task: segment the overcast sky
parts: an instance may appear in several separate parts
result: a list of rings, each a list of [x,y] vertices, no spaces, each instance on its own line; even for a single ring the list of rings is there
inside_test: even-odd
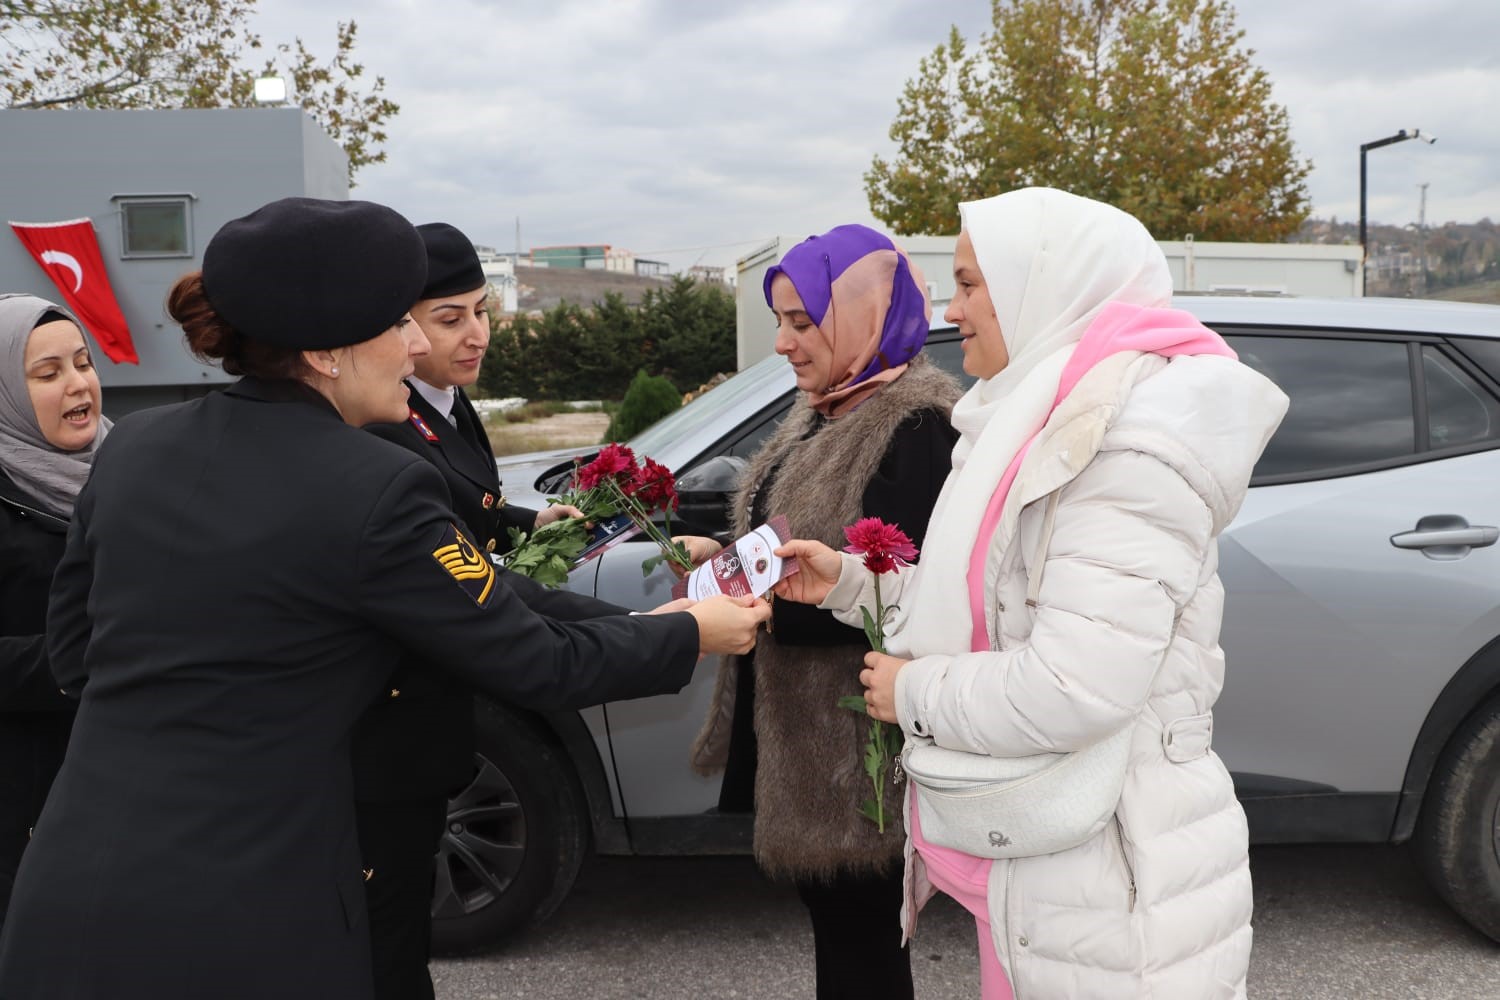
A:
[[[752,4],[717,0],[452,0],[439,4],[400,0],[261,0],[257,27],[268,42],[300,35],[316,53],[331,53],[336,21],[357,10],[359,60],[387,80],[387,93],[403,107],[388,129],[388,162],[364,168],[355,195],[391,204],[415,222],[451,221],[478,242],[512,249],[519,216],[522,248],[559,243],[609,243],[673,265],[726,264],[776,233],[806,235],[849,220],[873,224],[861,181],[873,155],[895,149],[887,134],[903,84],[954,23],[971,42],[990,27],[990,0],[758,0]],[[1297,152],[1315,164],[1309,183],[1315,215],[1358,219],[1358,146],[1408,127],[1439,136],[1435,145],[1407,141],[1369,154],[1369,218],[1399,224],[1417,221],[1420,183],[1427,182],[1427,223],[1500,216],[1500,3],[1483,0],[1242,0],[1238,22],[1274,84],[1274,99],[1288,108]]]

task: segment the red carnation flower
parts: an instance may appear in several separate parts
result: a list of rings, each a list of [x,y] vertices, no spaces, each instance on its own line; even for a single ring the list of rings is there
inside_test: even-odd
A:
[[[871,572],[877,574],[889,572],[916,559],[919,552],[910,538],[896,526],[887,524],[878,518],[871,517],[861,519],[843,530],[850,544],[843,551],[862,556],[865,567]]]
[[[645,458],[642,466],[625,490],[626,493],[635,497],[650,511],[661,510],[675,510],[678,506],[678,498],[675,488],[675,478],[670,469],[650,458]]]
[[[609,477],[621,482],[622,488],[635,473],[636,465],[633,451],[627,446],[612,443],[604,446],[594,461],[578,470],[575,476],[575,488],[586,491],[592,489]]]

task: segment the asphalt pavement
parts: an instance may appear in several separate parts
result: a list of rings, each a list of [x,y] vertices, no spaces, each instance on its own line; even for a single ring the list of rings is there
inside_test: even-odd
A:
[[[433,962],[438,1000],[643,1000],[813,998],[814,992],[810,929],[794,891],[764,879],[749,858],[594,858],[587,864],[572,894],[552,918],[518,939],[487,954]],[[1339,847],[1261,847],[1252,851],[1256,914],[1249,997],[1257,1000],[1500,1000],[1500,947],[1469,928],[1428,889],[1403,848]],[[942,896],[924,911],[912,954],[918,998],[977,998],[977,945],[971,919]]]

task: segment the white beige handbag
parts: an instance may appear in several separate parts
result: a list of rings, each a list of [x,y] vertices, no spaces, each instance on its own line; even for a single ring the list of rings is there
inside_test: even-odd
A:
[[[938,846],[952,848],[974,856],[1000,859],[1052,854],[1079,845],[1102,831],[1116,810],[1124,782],[1133,728],[1129,723],[1118,732],[1082,750],[1066,753],[1045,753],[1022,757],[994,757],[938,747],[930,738],[907,734],[900,761],[914,788],[923,838]],[[1027,605],[1035,608],[1040,589],[1042,568],[1055,520],[1060,490],[1049,494],[1040,539],[1031,567],[1027,595]]]
[[[915,790],[922,835],[928,842],[979,857],[1012,858],[1054,853],[1079,845],[1103,830],[1115,812],[1123,786],[1131,739],[1130,725],[1081,751],[1012,758],[994,757],[941,748],[925,737],[908,736],[901,762]]]

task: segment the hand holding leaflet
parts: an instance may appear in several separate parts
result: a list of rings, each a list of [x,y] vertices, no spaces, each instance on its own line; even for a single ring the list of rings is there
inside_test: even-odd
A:
[[[700,600],[719,594],[741,597],[762,597],[778,582],[797,572],[799,567],[795,558],[781,558],[774,553],[791,537],[785,516],[777,515],[728,546],[677,583],[673,590],[674,595]]]

